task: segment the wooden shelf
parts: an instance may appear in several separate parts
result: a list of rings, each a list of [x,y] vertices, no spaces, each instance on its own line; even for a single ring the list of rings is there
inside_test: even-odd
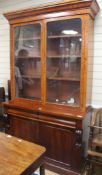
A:
[[[75,77],[47,77],[47,79],[52,80],[65,81],[80,81],[80,78],[78,77],[73,78]]]
[[[81,56],[79,55],[63,55],[65,56],[59,55],[47,55],[47,58],[63,58],[61,57],[65,58],[72,57],[70,58],[75,58],[76,57],[81,58]]]
[[[70,38],[74,37],[74,38],[83,36],[80,34],[76,34],[78,35],[56,35],[48,36],[48,39],[52,39],[61,38]]]
[[[22,75],[22,78],[31,79],[40,79],[42,77],[39,75]]]
[[[34,56],[21,56],[15,57],[18,59],[32,59],[41,58],[41,56],[36,56],[38,55]]]
[[[41,40],[41,37],[33,37],[35,38],[31,37],[33,38],[21,38],[14,40],[17,41],[23,41],[36,40]]]

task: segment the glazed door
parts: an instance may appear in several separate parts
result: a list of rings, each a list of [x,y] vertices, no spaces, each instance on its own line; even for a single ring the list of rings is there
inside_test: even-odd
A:
[[[47,88],[46,95],[46,102],[50,102],[69,106],[74,106],[79,107],[80,105],[80,94],[81,90],[80,85],[81,76],[80,78],[81,70],[81,63],[82,35],[82,22],[80,18],[73,18],[71,19],[63,19],[63,20],[47,22],[47,34],[46,38],[47,42],[46,47],[47,51],[46,52],[46,90]]]
[[[39,23],[35,23],[33,24],[29,24],[21,26],[18,26],[14,28],[14,69],[15,75],[14,73],[15,89],[15,96],[18,98],[37,100],[41,100],[41,24]]]

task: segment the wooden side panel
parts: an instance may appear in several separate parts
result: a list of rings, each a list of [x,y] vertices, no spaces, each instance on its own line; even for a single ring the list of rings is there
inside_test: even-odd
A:
[[[88,37],[87,35],[88,41],[88,69],[87,73],[88,71],[87,84],[87,104],[91,104],[92,102],[92,95],[93,81],[93,67],[94,63],[93,65],[94,61],[94,22],[92,18],[90,17],[89,16],[88,23],[88,31],[87,33]]]

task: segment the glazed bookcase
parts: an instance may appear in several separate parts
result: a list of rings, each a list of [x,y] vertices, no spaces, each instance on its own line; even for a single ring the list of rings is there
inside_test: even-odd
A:
[[[46,161],[46,167],[59,172],[76,174],[75,173],[79,173],[83,155],[82,146],[85,141],[83,138],[84,129],[83,128],[85,118],[88,114],[87,105],[87,78],[88,80],[87,72],[89,56],[93,49],[93,25],[95,16],[99,10],[99,7],[96,1],[92,0],[79,0],[77,1],[74,0],[68,1],[50,4],[49,5],[36,8],[26,9],[19,11],[7,13],[3,15],[8,19],[10,24],[11,66],[11,100],[7,103],[5,103],[5,112],[7,113],[9,121],[9,127],[7,132],[18,137],[43,145],[47,148]],[[91,45],[91,51],[89,50]]]

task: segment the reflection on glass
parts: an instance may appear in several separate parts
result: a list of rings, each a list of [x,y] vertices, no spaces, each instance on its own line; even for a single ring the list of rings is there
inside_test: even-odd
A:
[[[15,55],[15,73],[16,91],[16,96],[22,98],[35,99],[40,100],[41,98],[41,61],[40,54],[41,46],[40,48],[41,42],[41,29],[40,24],[32,24],[28,25],[15,27],[14,33],[14,37]]]
[[[81,20],[79,19],[69,19],[71,20],[67,20],[50,22],[47,25],[47,66],[46,70],[47,92],[46,101],[50,102],[69,105],[74,106],[79,106],[80,102],[80,82],[81,52],[82,33],[81,24]]]

